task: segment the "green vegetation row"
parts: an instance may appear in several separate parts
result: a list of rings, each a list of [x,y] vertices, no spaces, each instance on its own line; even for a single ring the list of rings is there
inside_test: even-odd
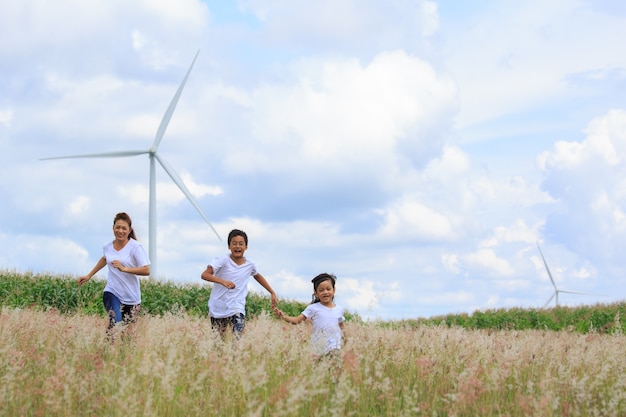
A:
[[[622,323],[620,318],[626,316],[626,302],[619,302],[610,304],[598,304],[591,306],[566,307],[562,306],[548,309],[527,309],[517,308],[476,311],[471,314],[454,314],[433,317],[426,319],[406,320],[401,323],[412,327],[422,324],[451,327],[460,327],[468,329],[513,330],[538,330],[567,331],[585,334],[592,332],[611,334],[626,334],[626,323]],[[397,324],[389,323],[393,326]]]
[[[77,284],[77,277],[69,276],[56,276],[0,271],[0,305],[12,308],[54,309],[64,313],[80,313],[106,316],[102,303],[102,295],[106,282],[95,278],[80,287]],[[183,313],[193,316],[208,316],[208,301],[211,291],[210,284],[194,284],[178,285],[174,283],[147,279],[142,281],[142,314],[163,315],[169,313]],[[252,292],[248,294],[246,305],[246,316],[250,318],[256,317],[263,311],[271,312],[271,301],[267,294],[258,294]],[[289,315],[299,315],[304,309],[307,303],[279,300],[278,307]],[[354,314],[346,313],[346,320],[357,318]]]
[[[394,328],[407,327],[414,328],[425,325],[432,326],[458,327],[470,330],[542,330],[575,332],[585,334],[589,333],[622,334],[626,333],[626,323],[622,323],[620,318],[626,316],[626,301],[607,304],[598,304],[591,306],[584,305],[575,307],[566,307],[562,306],[546,309],[525,309],[521,308],[495,309],[476,311],[470,314],[462,313],[381,323],[381,325]]]
[[[498,330],[532,330],[572,331],[585,334],[591,332],[615,334],[626,332],[626,324],[619,319],[626,315],[626,301],[609,304],[597,304],[593,306],[559,307],[547,309],[526,309],[518,308],[477,311],[470,314],[465,313],[397,321],[378,322],[380,326],[401,327],[417,327],[423,325]],[[63,313],[77,313],[105,315],[102,305],[102,294],[105,284],[103,280],[93,279],[81,287],[76,284],[76,276],[56,276],[0,271],[0,305],[15,308],[55,309]],[[143,314],[162,315],[169,313],[185,313],[191,316],[206,316],[208,312],[207,303],[211,292],[210,285],[201,283],[180,285],[170,282],[143,280],[142,285],[142,310]],[[268,295],[253,293],[248,294],[246,306],[246,317],[253,318],[264,312],[272,310]],[[278,307],[290,315],[298,315],[305,309],[306,303],[279,299]],[[346,312],[346,321],[362,321],[358,314]]]

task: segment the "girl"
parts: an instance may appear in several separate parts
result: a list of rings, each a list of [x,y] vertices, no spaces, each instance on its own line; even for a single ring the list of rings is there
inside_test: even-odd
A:
[[[312,303],[299,315],[295,317],[289,316],[277,308],[274,309],[275,314],[280,318],[295,325],[309,319],[313,324],[311,340],[311,346],[316,356],[339,354],[341,347],[344,328],[344,311],[342,307],[338,306],[334,303],[335,287],[336,278],[333,274],[323,273],[315,277],[312,281],[314,290]]]
[[[103,255],[90,272],[86,275],[79,277],[78,282],[79,287],[90,280],[93,275],[108,265],[108,272],[107,281],[103,294],[103,304],[109,315],[109,323],[107,331],[109,335],[117,322],[133,322],[139,312],[141,305],[141,299],[139,275],[146,276],[150,274],[150,262],[142,245],[137,241],[130,216],[122,212],[115,216],[113,226],[114,240],[105,244],[103,248]]]

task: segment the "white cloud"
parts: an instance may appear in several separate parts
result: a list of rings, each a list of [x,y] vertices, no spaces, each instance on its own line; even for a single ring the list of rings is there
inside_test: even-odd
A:
[[[544,188],[563,205],[568,208],[560,213],[559,217],[551,217],[546,224],[555,234],[568,237],[570,247],[580,250],[585,248],[595,256],[603,257],[614,252],[614,248],[626,243],[626,230],[623,215],[626,208],[623,177],[626,172],[626,165],[622,156],[626,148],[626,110],[612,110],[602,117],[594,119],[586,130],[587,136],[583,141],[577,142],[558,141],[552,150],[543,152],[538,158],[539,165],[545,172]]]
[[[387,168],[406,160],[417,162],[424,161],[439,151],[444,137],[436,132],[438,125],[445,125],[453,113],[455,88],[451,81],[439,76],[430,65],[401,51],[380,54],[364,67],[355,59],[338,61],[306,59],[294,66],[288,79],[297,78],[297,83],[288,85],[262,85],[254,94],[251,117],[256,140],[249,146],[227,156],[227,167],[245,172],[265,171],[274,172],[287,172],[300,176],[312,171],[317,178],[319,174],[375,177],[390,181],[397,175],[398,168],[369,170],[370,166]],[[275,158],[286,151],[290,154],[288,158]]]
[[[365,317],[370,316],[369,312],[375,311],[379,306],[377,293],[378,295],[382,291],[377,291],[374,286],[374,282],[352,279],[349,278],[341,281],[341,287],[337,289],[343,291],[341,298],[347,300],[344,307],[352,311],[362,311]],[[340,298],[338,294],[336,298]]]
[[[554,151],[545,151],[538,158],[539,166],[545,170],[562,170],[586,168],[593,169],[598,166],[593,161],[610,166],[623,164],[623,156],[626,151],[626,110],[612,110],[606,115],[592,120],[586,130],[587,136],[583,142],[565,141],[555,142]],[[596,166],[588,166],[592,163]]]
[[[90,199],[86,197],[82,196],[78,196],[70,205],[70,213],[75,214],[79,214],[84,211],[86,207],[90,204]]]
[[[376,1],[368,0],[338,2],[330,0],[318,1],[306,4],[305,13],[301,3],[282,0],[246,0],[238,3],[242,11],[251,13],[262,22],[260,33],[261,38],[267,42],[294,47],[298,45],[303,46],[310,50],[320,50],[334,49],[351,51],[356,54],[360,51],[396,49],[400,44],[410,49],[425,48],[422,44],[424,38],[428,38],[437,32],[440,25],[436,2],[431,1],[399,0],[382,4]]]
[[[168,177],[166,173],[160,172],[159,175],[167,177],[166,181],[157,182],[157,200],[159,205],[168,205],[172,206],[178,204],[187,198],[177,185]],[[122,197],[129,200],[133,205],[147,204],[149,195],[148,175],[146,175],[146,185],[127,185],[119,186],[117,190]],[[205,196],[219,196],[224,191],[218,186],[213,186],[196,183],[189,173],[183,173],[180,177],[184,184],[195,198],[199,199]]]
[[[445,270],[453,273],[457,274],[461,272],[459,260],[458,255],[454,254],[443,254],[441,257],[441,261],[444,266]]]
[[[0,246],[2,250],[0,257],[0,264],[3,268],[23,272],[75,274],[85,274],[90,271],[93,266],[89,259],[89,253],[86,249],[69,239],[37,235],[39,236],[21,234],[17,235],[10,235],[2,233],[0,237]],[[26,267],[24,262],[25,259],[29,260]]]
[[[492,249],[482,248],[473,253],[464,256],[464,262],[468,264],[470,268],[475,268],[492,277],[500,277],[504,278],[514,276],[514,269],[507,260],[498,257]]]
[[[385,235],[390,237],[402,235],[408,239],[413,238],[417,238],[425,240],[452,240],[456,237],[454,230],[453,223],[445,216],[416,201],[407,200],[396,203],[382,213],[385,219],[381,232]]]
[[[13,117],[13,112],[10,108],[6,110],[0,110],[0,125],[3,125],[7,127],[10,127]]]
[[[568,83],[568,77],[589,71],[596,72],[605,66],[626,68],[626,57],[616,56],[613,51],[619,50],[621,28],[623,17],[600,15],[583,3],[561,0],[548,3],[535,0],[508,4],[495,2],[482,9],[482,13],[472,15],[470,20],[458,25],[450,25],[450,31],[444,34],[446,41],[445,52],[448,57],[448,69],[463,86],[461,97],[462,103],[459,119],[460,126],[470,126],[534,108],[551,107],[550,103],[569,94],[574,98],[584,94]],[[587,31],[580,30],[582,26],[594,29]],[[466,45],[481,45],[471,49]]]
[[[482,242],[480,246],[485,248],[498,246],[503,243],[520,242],[529,243],[533,243],[537,241],[539,232],[538,231],[539,226],[532,227],[528,227],[523,219],[517,218],[510,227],[498,226],[494,228],[493,236]]]

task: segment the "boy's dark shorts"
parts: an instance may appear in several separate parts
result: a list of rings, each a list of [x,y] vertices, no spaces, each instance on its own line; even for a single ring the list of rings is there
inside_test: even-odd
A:
[[[245,315],[242,313],[238,313],[232,316],[224,318],[218,318],[210,317],[211,323],[211,328],[218,330],[220,334],[224,334],[228,327],[232,327],[232,330],[235,335],[239,335],[243,333],[245,326]]]

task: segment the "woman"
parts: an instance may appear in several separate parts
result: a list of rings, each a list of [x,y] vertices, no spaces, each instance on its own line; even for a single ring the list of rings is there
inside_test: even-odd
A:
[[[108,265],[108,272],[107,281],[103,294],[103,304],[109,316],[108,332],[119,322],[133,322],[138,314],[141,306],[141,297],[139,276],[146,276],[150,274],[150,262],[143,247],[136,239],[130,216],[122,212],[115,216],[113,226],[114,240],[105,244],[103,248],[103,255],[90,272],[86,275],[79,277],[77,285],[81,286],[106,265]]]

